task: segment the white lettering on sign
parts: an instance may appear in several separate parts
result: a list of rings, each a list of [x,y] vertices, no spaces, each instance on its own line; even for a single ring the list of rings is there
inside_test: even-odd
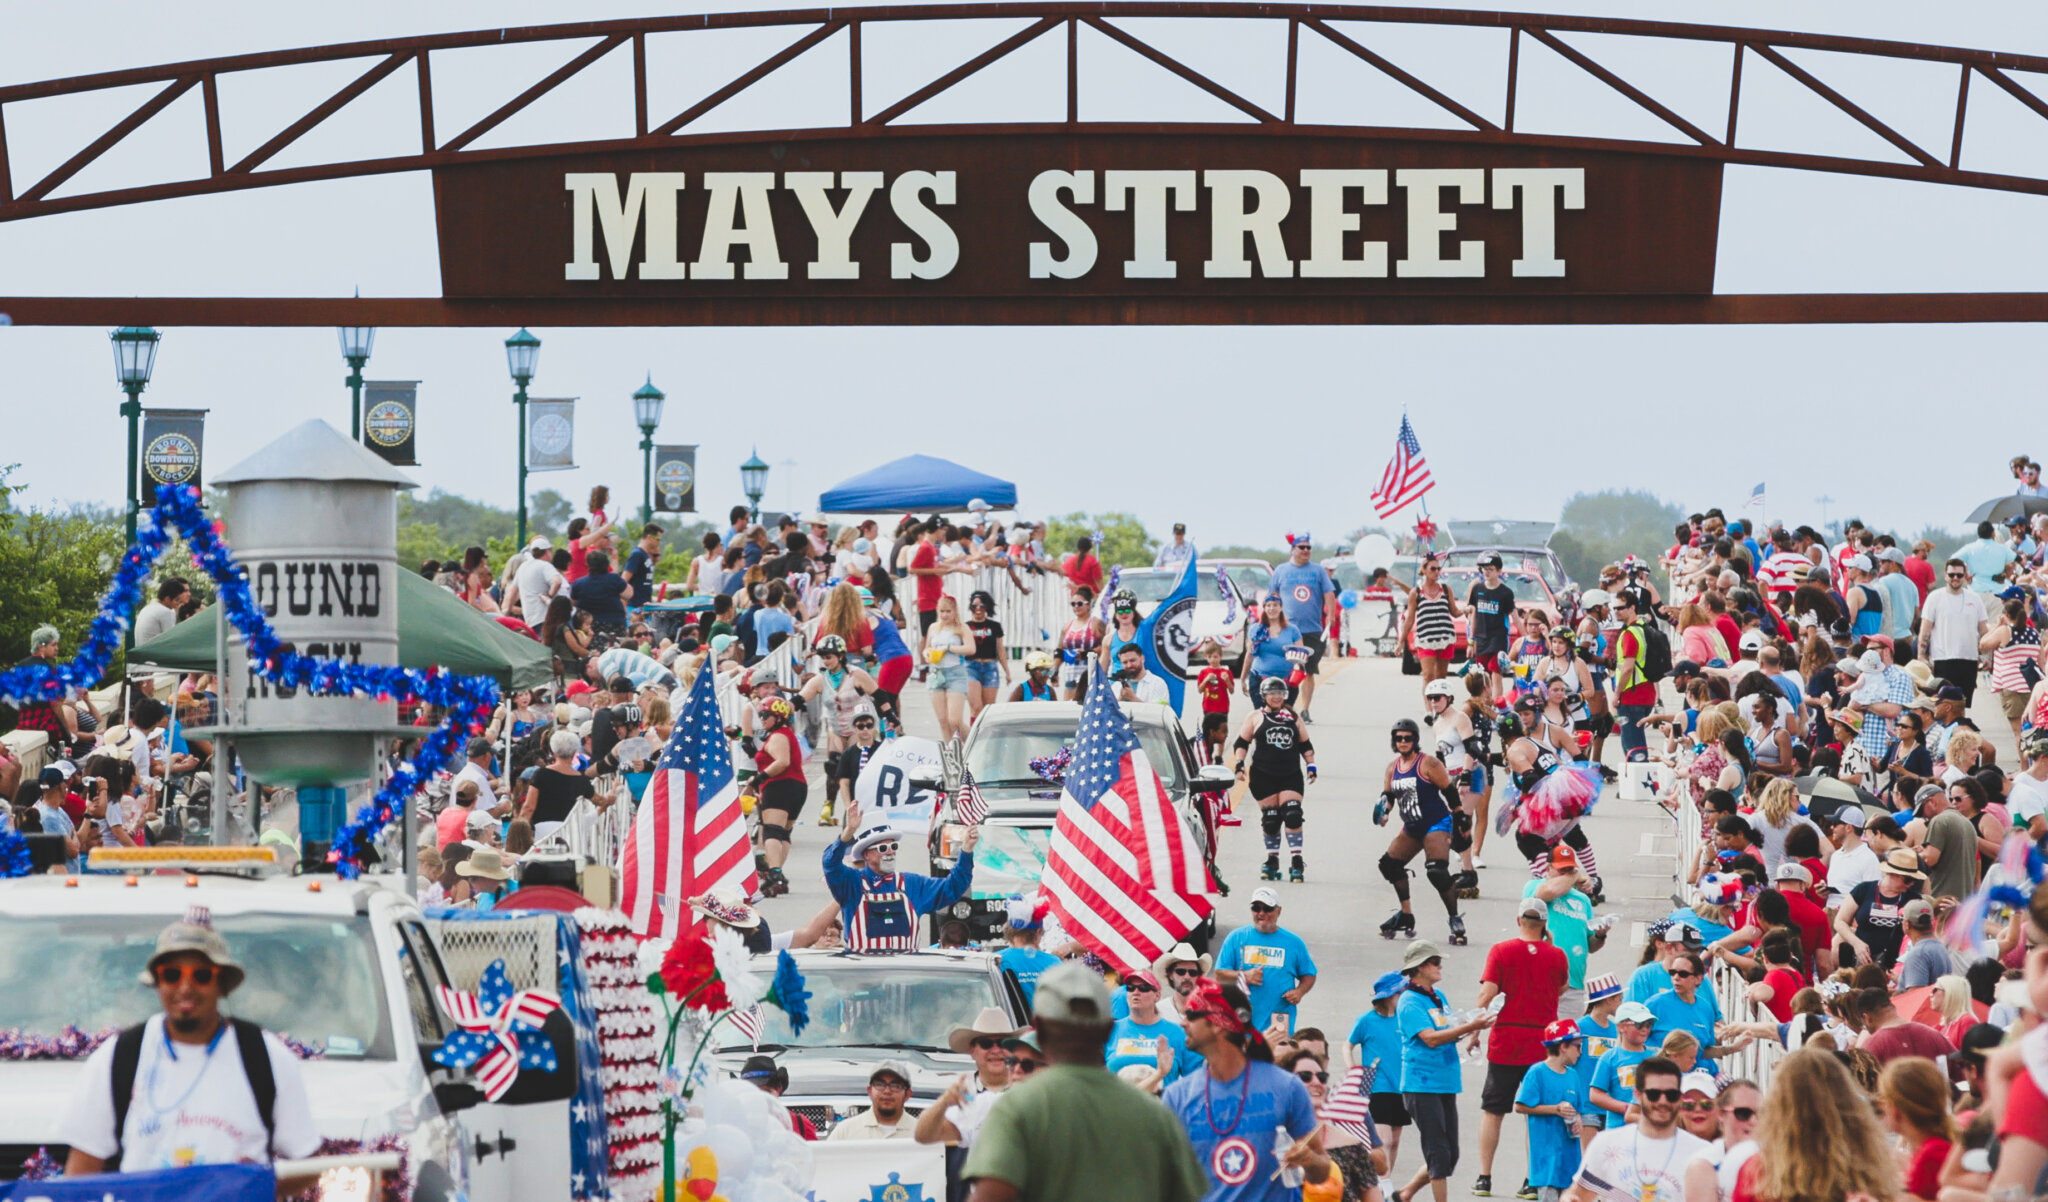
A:
[[[1385,278],[1390,273],[1387,241],[1361,238],[1353,255],[1347,245],[1363,228],[1363,207],[1389,205],[1389,170],[1362,168],[1300,170],[1296,185],[1267,170],[1104,170],[1098,197],[1096,170],[1045,170],[1028,184],[1028,209],[1052,239],[1028,243],[1029,279],[1080,279],[1094,272],[1101,254],[1097,230],[1078,210],[1100,203],[1104,212],[1130,212],[1131,257],[1120,264],[1125,279],[1175,279],[1179,263],[1168,256],[1168,213],[1194,213],[1207,197],[1210,239],[1202,275],[1210,279]],[[699,180],[707,205],[694,259],[685,260],[679,246],[679,207],[689,177],[683,172],[629,173],[589,172],[562,176],[571,198],[571,254],[563,278],[578,281],[619,280],[789,280],[791,267],[781,256],[772,202],[779,180],[774,172],[706,172]],[[1584,168],[1493,168],[1429,168],[1399,168],[1391,182],[1405,192],[1406,254],[1393,263],[1393,275],[1412,278],[1483,278],[1487,247],[1481,239],[1458,240],[1454,257],[1444,256],[1446,237],[1458,232],[1457,205],[1486,205],[1496,210],[1521,210],[1521,245],[1510,271],[1517,278],[1562,278],[1567,272],[1557,246],[1558,211],[1586,209]],[[962,251],[957,233],[938,210],[956,205],[959,182],[955,171],[907,171],[888,179],[881,171],[792,171],[780,176],[780,189],[794,197],[816,240],[816,257],[806,264],[806,279],[860,280],[862,264],[853,257],[853,238],[873,198],[886,186],[891,215],[913,239],[889,243],[891,279],[942,279],[957,269]],[[1295,210],[1295,186],[1306,191],[1308,254],[1298,262],[1290,257],[1281,226]],[[746,251],[742,270],[735,273],[734,250]]]
[[[1514,277],[1564,277],[1565,261],[1555,256],[1556,194],[1562,193],[1565,209],[1584,209],[1584,169],[1505,169],[1493,170],[1493,208],[1501,209],[1513,208],[1516,189],[1520,189],[1523,218],[1523,255],[1511,263]]]

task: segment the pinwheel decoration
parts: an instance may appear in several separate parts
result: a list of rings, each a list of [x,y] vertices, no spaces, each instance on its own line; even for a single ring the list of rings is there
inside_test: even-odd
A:
[[[436,987],[441,1003],[458,1027],[434,1054],[436,1062],[452,1068],[471,1068],[488,1099],[497,1102],[509,1089],[524,1067],[552,1073],[560,1067],[552,1043],[540,1031],[547,1017],[562,1006],[559,995],[539,989],[515,990],[500,958],[485,968],[477,993],[467,993],[444,986]]]

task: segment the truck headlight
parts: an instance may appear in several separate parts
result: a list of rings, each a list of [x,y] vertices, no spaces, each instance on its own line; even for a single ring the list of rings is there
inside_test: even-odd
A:
[[[956,823],[945,823],[940,826],[938,845],[939,849],[937,854],[942,858],[951,859],[957,858],[963,845],[969,828],[964,825]]]

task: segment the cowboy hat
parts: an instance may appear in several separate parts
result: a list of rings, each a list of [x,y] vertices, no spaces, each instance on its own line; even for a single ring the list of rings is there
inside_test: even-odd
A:
[[[499,881],[508,880],[511,875],[498,848],[486,847],[475,848],[468,857],[456,866],[456,873],[461,876],[478,877]]]
[[[1929,879],[1920,868],[1917,854],[1908,848],[1898,847],[1889,851],[1880,863],[1881,872],[1921,881]]]
[[[762,923],[759,914],[736,893],[725,889],[714,889],[701,898],[693,899],[688,903],[694,913],[738,930],[753,930]]]
[[[1000,1039],[1008,1039],[1017,1036],[1023,1029],[1012,1024],[1002,1009],[987,1007],[981,1010],[970,1025],[955,1027],[948,1033],[947,1042],[952,1051],[963,1054],[968,1053],[974,1040],[979,1037],[994,1037]]]
[[[1191,944],[1179,942],[1153,962],[1152,972],[1163,981],[1168,978],[1172,966],[1177,963],[1196,963],[1205,976],[1213,969],[1213,957],[1206,953],[1197,953]]]

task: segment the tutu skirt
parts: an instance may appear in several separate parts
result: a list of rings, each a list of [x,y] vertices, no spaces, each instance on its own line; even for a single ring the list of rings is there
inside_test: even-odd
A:
[[[1514,822],[1523,831],[1547,841],[1554,840],[1564,834],[1574,822],[1592,809],[1599,798],[1603,781],[1597,770],[1589,766],[1564,765],[1544,777],[1526,794],[1517,795],[1511,781],[1508,788],[1509,806],[1514,814]]]

